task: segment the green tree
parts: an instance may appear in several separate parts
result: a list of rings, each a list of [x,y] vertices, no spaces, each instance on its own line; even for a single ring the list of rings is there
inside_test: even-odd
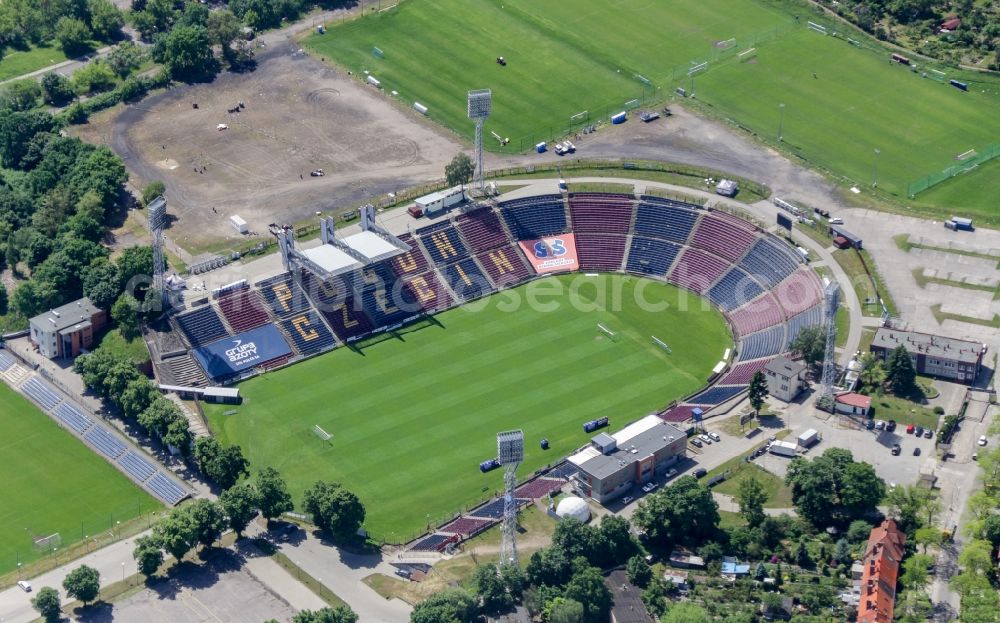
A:
[[[258,495],[261,513],[268,521],[280,517],[283,513],[292,511],[294,507],[293,501],[286,483],[275,468],[268,466],[259,471],[254,477],[254,485]]]
[[[916,529],[933,524],[935,517],[941,512],[941,505],[935,494],[929,489],[915,485],[901,485],[886,491],[885,503],[889,508],[889,513],[899,524],[901,529],[908,534],[912,534]]]
[[[888,381],[894,394],[904,396],[912,394],[916,384],[916,371],[911,357],[905,346],[901,345],[889,353],[886,365]]]
[[[74,72],[70,80],[74,91],[79,94],[92,94],[112,90],[116,84],[116,74],[103,60],[99,59],[89,63],[82,68]]]
[[[61,618],[61,602],[58,591],[51,587],[42,587],[31,601],[32,607],[37,611],[46,623],[57,623]]]
[[[71,86],[69,79],[55,72],[47,73],[42,79],[41,82],[42,95],[45,102],[54,106],[62,106],[70,102],[76,96]]]
[[[475,170],[475,166],[470,157],[463,152],[456,155],[452,160],[445,168],[446,179],[449,186],[460,185],[464,190],[464,185],[471,181]]]
[[[907,589],[915,591],[921,591],[925,588],[929,578],[928,568],[934,564],[934,559],[930,555],[918,553],[912,555],[903,562],[903,573],[899,579]]]
[[[175,418],[178,412],[177,405],[164,396],[153,396],[147,407],[138,413],[137,422],[150,434],[162,439],[170,424]],[[141,376],[140,381],[150,384],[146,378]]]
[[[852,559],[850,544],[846,539],[842,538],[836,542],[834,549],[833,557],[838,563],[843,564],[851,561]]]
[[[638,554],[629,558],[626,565],[626,569],[630,582],[641,588],[646,588],[652,579],[653,575],[652,570],[645,561],[642,556]]]
[[[94,305],[101,309],[109,310],[120,294],[121,281],[117,266],[106,258],[98,258],[82,271],[81,277],[84,295],[88,297]]]
[[[53,307],[57,307],[61,302],[60,296],[51,283],[44,281],[29,280],[21,283],[15,291],[12,301],[15,311],[28,318],[35,316]]]
[[[163,551],[159,543],[156,539],[150,536],[144,536],[136,539],[136,545],[133,551],[133,556],[137,563],[139,572],[148,578],[154,576],[164,560]]]
[[[811,461],[800,456],[792,460],[786,475],[786,483],[792,490],[793,501],[800,515],[817,527],[825,527],[831,525],[846,525],[851,521],[872,513],[885,494],[885,483],[868,463],[856,463],[850,451],[832,447]]]
[[[358,615],[346,605],[341,605],[334,608],[326,607],[316,611],[304,610],[297,613],[292,619],[292,623],[356,623],[358,620]]]
[[[242,533],[257,514],[259,498],[256,491],[249,484],[244,483],[227,488],[220,496],[220,503],[226,515],[229,527],[236,532],[237,537],[241,537]]]
[[[711,619],[708,614],[703,608],[691,603],[678,603],[671,606],[664,617],[660,619],[661,623],[710,623]]]
[[[587,567],[575,573],[566,587],[565,598],[580,602],[584,608],[584,615],[583,622],[588,623],[596,623],[606,621],[612,605],[612,593],[605,583],[599,569],[595,567]]]
[[[791,350],[800,353],[805,361],[810,365],[816,365],[824,359],[825,354],[826,332],[824,327],[820,325],[813,325],[802,329],[791,343]]]
[[[90,46],[91,31],[83,21],[70,17],[65,16],[60,18],[56,25],[55,34],[55,38],[58,42],[67,56],[72,57],[87,51]]]
[[[812,567],[813,561],[808,549],[808,544],[806,538],[800,538],[795,547],[793,554],[796,566],[807,569]]]
[[[175,411],[175,415],[169,422],[165,431],[161,437],[162,442],[167,445],[178,450],[183,457],[190,457],[193,437],[189,427],[189,423],[186,418],[179,411]]]
[[[859,379],[863,387],[867,391],[880,391],[885,383],[887,375],[884,364],[873,353],[869,352],[862,355],[860,361],[862,369],[859,375]]]
[[[664,488],[641,501],[633,519],[634,524],[645,530],[648,538],[665,546],[681,543],[689,544],[702,542],[714,533],[720,520],[717,504],[708,489],[701,486],[693,476],[684,476],[679,478],[670,486]]]
[[[497,613],[511,607],[514,601],[507,592],[504,585],[499,576],[498,570],[494,564],[489,563],[477,567],[473,573],[472,586],[485,612],[490,613]]]
[[[531,555],[526,571],[529,582],[536,586],[544,585],[553,586],[561,586],[566,584],[571,576],[572,570],[570,559],[561,547],[553,546],[535,552]]]
[[[548,609],[548,615],[546,619],[549,623],[583,623],[584,619],[584,607],[580,602],[563,597],[558,597],[550,603]]]
[[[749,526],[754,527],[760,525],[766,516],[763,509],[768,496],[764,487],[755,475],[751,477],[744,479],[739,483],[736,499],[740,507],[740,513],[747,522]]]
[[[90,17],[90,27],[95,37],[103,41],[111,41],[119,35],[124,24],[124,18],[122,13],[110,0],[88,0],[87,6]]]
[[[146,291],[144,285],[151,281],[153,270],[152,246],[134,246],[125,248],[116,261],[123,286],[126,292],[131,293],[137,300],[142,300]]]
[[[148,409],[154,401],[159,400],[169,401],[161,396],[158,389],[146,377],[137,377],[129,382],[122,393],[116,401],[127,418],[132,419],[138,418],[142,412]],[[150,429],[152,433],[156,429]]]
[[[753,376],[750,382],[748,390],[748,396],[750,403],[754,410],[756,416],[759,416],[760,410],[764,405],[769,393],[766,376],[762,371],[757,371]]]
[[[142,195],[142,202],[144,206],[147,206],[156,198],[163,195],[166,190],[164,182],[159,180],[155,180],[143,188]]]
[[[204,547],[210,547],[219,537],[226,526],[226,513],[220,504],[210,500],[202,498],[194,502],[190,507],[191,516],[196,526],[196,541]]]
[[[207,467],[209,476],[221,489],[228,489],[237,483],[241,477],[249,474],[249,463],[244,456],[239,445],[231,445],[222,449],[211,463]]]
[[[217,63],[213,55],[207,30],[202,26],[179,26],[171,30],[164,40],[164,61],[173,78],[180,80],[199,80],[214,75],[217,70]]]
[[[314,523],[334,537],[344,539],[353,538],[364,522],[365,514],[365,508],[356,495],[345,489],[338,483],[328,483],[318,480],[314,485],[305,491],[302,508],[313,517]]]
[[[187,507],[180,507],[172,510],[170,514],[160,520],[154,525],[152,538],[168,553],[179,561],[196,546],[198,537],[198,526]]]
[[[468,592],[460,588],[451,588],[437,593],[416,605],[411,614],[410,623],[474,623],[478,618],[478,606]]]
[[[41,95],[41,88],[38,82],[30,78],[9,82],[0,95],[0,106],[15,111],[22,111],[29,110],[35,107],[38,99]]]
[[[132,295],[125,293],[118,297],[111,309],[111,317],[121,333],[129,341],[139,335],[138,313],[139,303]]]
[[[81,565],[72,571],[64,578],[63,587],[69,597],[82,601],[85,605],[97,597],[100,589],[100,579],[99,572],[95,569],[85,565]]]
[[[106,65],[119,77],[123,79],[139,68],[146,59],[147,52],[131,41],[125,41],[113,48],[105,58]]]
[[[207,18],[207,29],[210,40],[220,46],[223,57],[231,65],[240,58],[243,46],[233,49],[232,44],[242,38],[243,26],[239,19],[228,9],[220,9],[210,13]]]

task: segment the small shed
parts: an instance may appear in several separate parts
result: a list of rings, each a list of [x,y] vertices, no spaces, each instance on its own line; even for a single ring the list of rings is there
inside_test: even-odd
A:
[[[721,179],[716,186],[715,192],[720,195],[729,197],[733,197],[739,192],[738,184],[735,180]]]
[[[247,223],[243,218],[238,215],[232,215],[230,219],[231,224],[236,231],[240,234],[248,234],[248,227]]]
[[[871,408],[871,397],[852,392],[845,392],[835,396],[835,408],[836,412],[851,415],[868,416]]]

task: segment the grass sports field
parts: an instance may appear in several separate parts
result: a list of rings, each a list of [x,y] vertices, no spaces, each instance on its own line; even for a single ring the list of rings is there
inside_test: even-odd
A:
[[[61,549],[90,535],[108,531],[118,521],[124,521],[163,507],[155,500],[69,433],[62,429],[23,397],[0,382],[0,456],[4,457],[0,483],[0,574],[14,570],[18,561],[25,563],[40,557],[33,544],[33,537],[60,533],[63,543]]]
[[[286,477],[298,503],[304,489],[318,479],[338,481],[359,494],[368,509],[366,527],[373,536],[396,542],[416,535],[426,526],[428,515],[433,522],[500,489],[501,471],[482,475],[477,464],[496,455],[495,432],[522,427],[526,440],[526,459],[519,473],[523,477],[586,443],[591,436],[582,431],[582,423],[607,414],[613,430],[701,387],[731,341],[725,321],[717,311],[703,309],[699,298],[666,284],[624,276],[587,277],[570,275],[545,279],[436,316],[428,326],[367,347],[359,353],[345,348],[248,381],[239,386],[245,402],[234,415],[223,415],[232,407],[205,405],[211,426],[224,442],[241,444],[254,468],[272,464]],[[334,437],[327,443],[310,431],[316,423]],[[670,355],[650,342],[653,334],[673,347]],[[664,309],[652,310],[635,303],[637,294]],[[527,292],[541,293],[536,300],[546,305],[527,305]],[[600,322],[618,335],[613,341],[596,327]],[[552,449],[542,452],[537,442],[547,436]],[[621,305],[612,302],[611,290],[619,288]],[[575,296],[568,286],[578,284]]]
[[[967,93],[912,73],[906,68],[889,62],[889,52],[858,49],[844,40],[812,32],[804,26],[816,14],[802,11],[796,24],[793,3],[777,4],[759,0],[674,0],[670,2],[582,0],[405,0],[393,9],[332,27],[326,34],[307,37],[307,47],[358,72],[369,70],[408,107],[414,100],[429,106],[429,117],[471,139],[473,129],[465,114],[465,93],[472,88],[492,88],[494,97],[493,114],[487,124],[487,148],[499,148],[488,131],[513,139],[507,149],[526,151],[537,141],[559,137],[574,114],[589,110],[591,122],[605,119],[633,98],[666,99],[676,86],[693,87],[683,68],[695,62],[713,60],[708,71],[697,75],[693,84],[697,98],[770,142],[777,141],[780,103],[784,103],[783,143],[807,160],[864,187],[877,175],[879,187],[905,201],[907,183],[956,163],[955,156],[1000,140],[1000,80],[951,74],[971,84]],[[957,204],[972,216],[995,218],[984,187],[994,186],[987,166],[949,183],[948,193],[919,195],[913,203],[952,210]],[[756,59],[739,63],[735,53],[753,46],[757,49]],[[738,42],[731,52],[722,52],[718,43],[735,37]],[[637,74],[651,80],[656,90],[639,82]],[[505,68],[494,63],[501,54],[509,61]],[[375,45],[385,53],[382,59],[371,54]],[[851,29],[843,36],[864,37]]]
[[[636,73],[659,85],[673,67],[710,54],[716,42],[765,30],[790,21],[791,17],[757,3],[721,0],[621,1],[610,4],[605,0],[448,0],[405,0],[395,9],[331,28],[327,34],[310,36],[305,44],[321,56],[332,58],[356,71],[370,70],[381,82],[386,92],[397,89],[400,100],[411,106],[414,100],[429,106],[429,117],[471,139],[474,129],[466,114],[466,91],[490,87],[493,92],[493,113],[486,125],[488,148],[499,146],[489,135],[490,129],[512,140],[511,147],[522,149],[551,137],[550,127],[561,133],[572,115],[589,110],[594,123],[621,109],[626,101],[654,93],[635,77]],[[385,52],[384,60],[372,55],[373,46]],[[504,55],[508,65],[502,68],[494,61]]]

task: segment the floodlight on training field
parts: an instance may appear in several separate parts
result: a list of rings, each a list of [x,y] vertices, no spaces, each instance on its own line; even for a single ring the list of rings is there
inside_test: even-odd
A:
[[[522,430],[514,430],[510,431],[497,433],[498,460],[501,465],[517,464],[523,460],[524,448],[524,436]]]
[[[491,112],[492,100],[491,90],[486,89],[468,91],[467,96],[467,113],[469,118],[475,122],[476,171],[478,186],[481,192],[485,191],[483,143],[483,126],[485,119],[489,117]]]

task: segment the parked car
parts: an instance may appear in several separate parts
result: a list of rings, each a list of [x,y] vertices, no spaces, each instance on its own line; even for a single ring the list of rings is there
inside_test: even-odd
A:
[[[32,588],[31,584],[26,581],[22,580],[17,582],[17,586],[21,588],[24,592],[31,592]]]
[[[410,570],[397,568],[395,571],[395,574],[405,579],[410,579],[412,574]]]
[[[889,420],[886,425],[886,431],[890,432],[894,432],[897,426],[897,424],[895,420]]]
[[[629,496],[627,496],[622,498],[622,503],[623,505],[627,505],[632,502],[635,499]]]
[[[713,432],[707,432],[708,436],[714,441],[716,442],[720,442],[721,438],[717,433]]]
[[[929,439],[933,438],[933,430],[929,428],[926,428],[924,432],[924,438]]]
[[[920,456],[921,454],[921,448],[919,447],[915,447],[913,451],[913,456]]]
[[[844,220],[842,218],[838,217],[831,217],[828,221],[830,225],[835,225],[839,224],[840,225],[844,224]]]
[[[901,451],[901,446],[898,444],[894,444],[891,450],[891,455],[896,456],[900,455]]]
[[[882,430],[885,428],[886,422],[882,420],[874,420],[874,426],[875,430]]]
[[[711,445],[712,441],[712,439],[705,434],[699,434],[699,439],[706,444]]]
[[[873,419],[869,419],[866,424],[866,429],[869,430],[874,430],[876,425],[874,420]]]
[[[923,431],[924,431],[923,427],[919,426],[917,426],[914,432],[915,436],[920,437],[923,435]]]
[[[704,445],[701,440],[697,437],[692,437],[689,441],[691,442],[690,443],[696,447],[700,448]]]
[[[647,493],[651,493],[653,491],[657,488],[657,484],[652,482],[650,482],[643,486],[642,490]]]
[[[986,436],[985,435],[981,435],[978,440],[978,442],[977,442],[979,446],[986,446],[988,441]]]
[[[698,479],[702,478],[707,475],[707,470],[704,468],[697,468],[693,473],[693,474],[697,480]]]
[[[667,471],[665,475],[665,479],[669,480],[670,479],[677,475],[678,471],[674,468],[672,468]]]
[[[915,425],[911,424],[907,426],[906,431],[907,434],[913,434],[915,430]]]

